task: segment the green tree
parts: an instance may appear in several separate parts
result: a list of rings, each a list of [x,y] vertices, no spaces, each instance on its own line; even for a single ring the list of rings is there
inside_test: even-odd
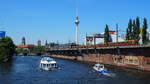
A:
[[[134,19],[133,21],[133,40],[135,40],[137,44],[138,42],[139,44],[140,36],[140,22],[138,16],[136,19],[136,23]]]
[[[136,27],[139,28],[140,28],[140,20],[138,16],[136,19]]]
[[[143,45],[144,44],[146,44],[149,40],[148,36],[146,35],[148,34],[147,31],[148,27],[147,23],[147,19],[145,18],[144,17],[143,25],[142,38]]]
[[[15,52],[15,46],[11,38],[9,37],[3,37],[1,38],[0,39],[0,62],[9,60],[14,54]]]
[[[16,48],[16,53],[20,54],[21,53],[29,53],[29,49],[25,48]]]
[[[23,48],[16,48],[16,52],[19,53],[23,53]]]
[[[132,40],[133,39],[133,35],[132,31],[133,33],[133,28],[132,19],[130,19],[128,24],[128,28],[126,30],[126,40]]]
[[[140,20],[138,16],[136,19],[136,37],[137,43],[139,43],[140,37]]]
[[[135,38],[136,34],[135,30],[136,32],[136,24],[134,19],[133,21],[133,36],[132,40],[133,40],[137,39]]]
[[[129,33],[129,28],[127,28],[126,31],[126,40],[129,40],[129,36],[130,38]]]
[[[34,50],[33,48],[33,53],[40,54],[40,53],[44,52],[44,48],[41,46],[35,46]]]
[[[111,37],[109,33],[109,28],[107,24],[106,24],[104,36],[104,41],[105,43],[112,42]]]

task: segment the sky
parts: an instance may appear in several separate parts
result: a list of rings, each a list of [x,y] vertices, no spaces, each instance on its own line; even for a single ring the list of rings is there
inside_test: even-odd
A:
[[[78,6],[78,14],[80,22],[79,27],[79,38],[80,36],[79,42],[82,43],[84,42],[84,37],[86,36],[86,32],[89,35],[96,33],[102,33],[104,30],[106,24],[108,24],[111,31],[115,29],[116,22],[117,23],[119,24],[120,33],[126,33],[123,31],[125,31],[127,27],[128,21],[130,18],[135,19],[138,15],[140,18],[142,24],[143,18],[147,18],[148,22],[149,25],[150,23],[150,10],[149,12],[150,6],[150,1],[148,0],[0,0],[0,31],[6,31],[8,37],[9,35],[13,40],[15,44],[21,44],[21,40],[23,36],[27,39],[26,40],[27,44],[36,44],[37,40],[41,40],[43,45],[47,39],[48,42],[57,42],[61,43],[74,42],[75,40],[75,24],[74,24],[76,13],[76,9]]]

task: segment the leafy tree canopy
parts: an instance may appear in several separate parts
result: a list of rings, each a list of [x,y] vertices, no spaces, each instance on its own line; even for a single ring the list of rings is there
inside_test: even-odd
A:
[[[11,38],[9,37],[1,37],[0,40],[0,62],[7,60],[8,60],[14,55],[15,51],[15,46]]]

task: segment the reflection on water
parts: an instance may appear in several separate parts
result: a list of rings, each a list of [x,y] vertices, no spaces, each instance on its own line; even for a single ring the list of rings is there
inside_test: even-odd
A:
[[[10,77],[12,65],[12,60],[7,63],[1,63],[0,66],[0,84],[10,84],[12,83],[8,80],[11,79]],[[5,82],[4,83],[4,81],[5,81]]]
[[[99,74],[95,72],[93,72],[92,65],[90,65],[78,62],[65,60],[60,59],[56,59],[57,62],[59,66],[59,69],[51,71],[44,71],[40,69],[39,68],[40,56],[32,56],[28,57],[22,56],[14,56],[12,62],[3,64],[0,64],[0,84],[149,84],[150,80],[149,81],[150,76],[150,72],[145,72],[137,70],[135,70],[120,68],[109,66],[107,66],[107,69],[112,72],[112,75],[110,76],[104,76]]]
[[[1,63],[0,66],[0,71],[2,74],[7,74],[11,71],[12,61],[13,60],[10,61],[6,63]],[[4,73],[2,73],[2,72],[3,72]],[[0,75],[1,75],[1,74],[0,73]]]

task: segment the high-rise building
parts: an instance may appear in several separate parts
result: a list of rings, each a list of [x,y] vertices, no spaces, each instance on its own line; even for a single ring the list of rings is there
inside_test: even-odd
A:
[[[45,46],[48,46],[48,43],[46,39],[45,44]]]
[[[22,45],[26,45],[25,37],[23,37],[22,40]]]
[[[38,40],[37,42],[37,46],[41,46],[41,40]]]

